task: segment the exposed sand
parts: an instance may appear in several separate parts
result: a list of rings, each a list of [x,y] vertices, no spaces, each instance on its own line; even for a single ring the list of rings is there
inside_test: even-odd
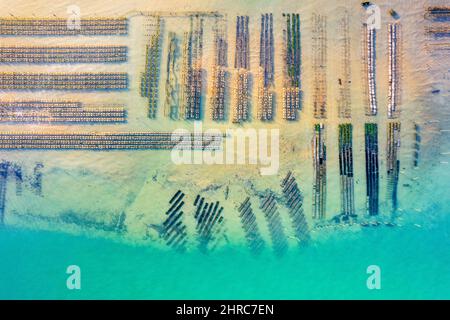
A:
[[[340,212],[337,136],[339,120],[337,116],[337,81],[340,76],[339,31],[337,24],[345,7],[350,14],[352,88],[352,111],[356,209],[358,214],[365,214],[364,121],[376,121],[379,125],[380,194],[380,212],[384,213],[386,194],[386,133],[388,78],[387,39],[387,23],[393,20],[387,12],[392,7],[399,13],[403,34],[402,80],[401,129],[402,145],[400,151],[401,172],[398,192],[400,211],[406,212],[423,211],[430,205],[423,191],[433,178],[427,171],[438,163],[439,148],[436,144],[439,127],[429,123],[439,114],[439,107],[449,103],[448,94],[437,101],[435,110],[430,109],[428,95],[436,81],[434,74],[425,66],[433,62],[424,48],[425,42],[423,13],[426,5],[417,1],[379,1],[382,17],[382,26],[377,35],[377,89],[379,114],[375,119],[364,116],[365,101],[363,95],[361,55],[361,23],[367,19],[359,1],[341,1],[339,6],[329,1],[235,1],[151,1],[91,1],[81,0],[77,2],[83,16],[131,16],[129,35],[124,37],[1,38],[1,45],[121,44],[129,47],[129,59],[126,64],[108,65],[0,65],[1,72],[68,72],[87,71],[129,72],[130,88],[125,92],[102,93],[46,92],[35,93],[1,92],[0,99],[58,99],[82,101],[88,104],[124,104],[129,112],[128,124],[73,126],[35,125],[0,125],[0,131],[171,131],[178,128],[192,128],[192,122],[167,120],[163,115],[167,56],[167,33],[173,30],[182,40],[182,31],[188,28],[188,18],[165,18],[161,70],[158,120],[146,118],[146,99],[139,95],[140,74],[144,69],[146,36],[143,31],[146,18],[138,15],[135,11],[217,11],[226,15],[228,23],[228,57],[229,71],[233,72],[232,64],[234,55],[236,15],[250,15],[251,73],[256,80],[259,55],[259,37],[260,13],[272,12],[274,16],[275,58],[276,119],[271,123],[263,123],[255,119],[242,128],[272,128],[280,130],[280,170],[277,176],[261,177],[257,166],[227,165],[173,165],[167,151],[104,152],[44,151],[2,152],[0,158],[23,163],[26,171],[30,171],[34,163],[39,161],[44,163],[43,197],[37,197],[25,189],[22,197],[15,197],[13,183],[9,184],[5,217],[7,224],[110,236],[109,233],[48,222],[43,219],[24,219],[13,213],[57,217],[66,211],[75,211],[90,220],[110,222],[114,214],[126,213],[127,236],[132,241],[147,241],[146,223],[161,223],[171,195],[180,189],[187,194],[185,209],[187,226],[194,232],[192,203],[198,192],[211,201],[220,201],[224,207],[228,238],[234,242],[244,241],[236,206],[250,195],[264,238],[268,237],[262,213],[257,209],[258,203],[257,194],[267,189],[280,193],[280,182],[288,170],[292,170],[304,194],[304,207],[307,218],[311,220],[313,169],[311,151],[311,141],[314,122],[312,107],[312,89],[313,81],[311,36],[311,18],[313,11],[328,17],[327,85],[328,119],[324,120],[327,129],[327,218]],[[281,101],[282,77],[282,12],[299,12],[301,21],[303,108],[298,122],[288,123],[282,119]],[[66,17],[66,7],[73,1],[61,1],[57,4],[37,0],[30,6],[27,1],[2,1],[2,15],[7,16]],[[204,128],[237,128],[231,121],[216,123],[209,118],[209,103],[213,42],[212,30],[214,19],[206,17],[205,22],[203,66],[206,82],[204,86]],[[414,121],[423,124],[423,151],[420,169],[413,169]],[[287,212],[280,207],[283,221],[288,235],[292,233]],[[252,110],[255,115],[257,105],[256,82],[252,91]],[[229,187],[229,199],[225,201],[225,188]],[[210,185],[217,186],[212,190],[206,190]],[[407,222],[409,218],[404,216],[400,221]]]

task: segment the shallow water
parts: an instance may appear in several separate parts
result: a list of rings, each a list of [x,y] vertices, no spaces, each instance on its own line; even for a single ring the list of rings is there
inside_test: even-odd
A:
[[[163,299],[400,299],[450,299],[450,219],[440,219],[435,226],[430,228],[406,227],[395,229],[383,227],[365,229],[358,235],[339,232],[335,233],[327,239],[298,251],[290,250],[283,258],[277,258],[268,250],[257,258],[249,255],[247,249],[238,246],[230,247],[208,255],[196,252],[179,254],[146,247],[132,246],[104,240],[44,232],[18,230],[7,228],[0,231],[0,255],[2,259],[0,266],[0,298],[9,299]],[[73,263],[81,267],[81,290],[67,290],[65,269]],[[366,267],[376,264],[381,267],[381,290],[368,290],[366,284]]]

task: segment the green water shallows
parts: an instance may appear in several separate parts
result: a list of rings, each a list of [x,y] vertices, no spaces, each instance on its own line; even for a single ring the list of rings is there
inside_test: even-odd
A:
[[[275,258],[269,249],[256,259],[246,248],[230,247],[207,255],[197,252],[179,254],[147,247],[125,245],[106,240],[72,236],[60,234],[3,228],[0,232],[0,299],[96,299],[218,299],[222,298],[247,299],[323,299],[344,298],[379,299],[386,298],[437,299],[450,298],[450,219],[446,218],[430,228],[405,227],[397,228],[368,228],[358,233],[344,233],[337,231],[329,236],[327,240],[316,242],[300,251],[292,250],[282,258]],[[81,267],[81,290],[67,290],[65,269],[73,263]],[[372,263],[381,267],[381,290],[368,290],[366,286],[367,275],[366,270]]]

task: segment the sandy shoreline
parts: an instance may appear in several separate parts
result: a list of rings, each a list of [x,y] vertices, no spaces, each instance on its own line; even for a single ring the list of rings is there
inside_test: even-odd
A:
[[[379,126],[380,206],[382,214],[386,206],[386,139],[388,75],[387,44],[387,24],[392,19],[387,12],[392,7],[399,13],[403,34],[402,80],[401,131],[399,201],[402,212],[425,210],[430,206],[421,186],[433,180],[430,169],[437,165],[439,151],[426,145],[435,143],[436,127],[430,123],[440,111],[427,108],[430,89],[436,81],[431,72],[424,72],[423,66],[430,63],[430,56],[423,50],[426,40],[423,30],[425,22],[423,18],[424,4],[413,1],[383,1],[379,3],[382,14],[382,26],[377,36],[377,75],[379,115],[375,118],[366,117],[361,79],[361,22],[365,15],[359,1],[343,1],[341,6],[329,6],[327,1],[312,1],[308,4],[286,1],[265,1],[237,2],[232,5],[227,1],[191,1],[187,4],[181,4],[177,1],[109,1],[107,8],[102,1],[77,1],[84,16],[131,16],[129,36],[101,38],[102,43],[129,46],[129,58],[126,64],[104,65],[0,66],[1,72],[73,72],[86,71],[129,72],[130,88],[127,92],[99,93],[45,92],[34,93],[0,92],[0,100],[19,99],[68,99],[93,104],[119,103],[126,106],[129,118],[127,124],[74,126],[26,125],[0,125],[0,131],[145,131],[172,131],[179,128],[193,129],[191,122],[164,119],[163,110],[167,57],[167,33],[175,31],[181,40],[182,32],[188,28],[188,18],[167,18],[164,27],[158,118],[154,121],[146,117],[146,99],[139,95],[139,78],[145,63],[144,49],[146,38],[142,31],[146,18],[131,13],[137,10],[148,11],[197,11],[217,11],[226,14],[228,38],[228,70],[233,73],[232,63],[234,57],[235,15],[250,14],[250,71],[256,78],[259,55],[259,33],[260,13],[270,12],[274,13],[276,117],[272,123],[263,123],[255,119],[242,128],[280,129],[280,170],[277,176],[261,177],[256,166],[203,166],[189,165],[177,166],[170,162],[170,153],[165,151],[107,152],[47,151],[2,152],[0,159],[21,163],[28,172],[37,161],[44,164],[44,197],[38,197],[25,190],[21,197],[16,196],[13,187],[8,187],[5,224],[77,232],[86,232],[83,227],[55,224],[61,214],[70,211],[80,212],[85,219],[110,223],[113,217],[123,212],[126,216],[127,238],[144,243],[158,239],[154,234],[147,235],[146,224],[161,222],[171,196],[179,189],[188,195],[185,220],[190,234],[196,233],[191,203],[199,192],[211,201],[220,201],[224,207],[228,239],[239,244],[244,240],[236,207],[249,195],[252,199],[264,240],[270,242],[263,215],[258,209],[258,194],[270,189],[281,195],[280,182],[288,171],[293,171],[304,195],[305,213],[311,226],[313,169],[311,153],[311,142],[314,123],[323,122],[327,129],[327,217],[331,218],[340,211],[338,152],[337,145],[339,123],[347,123],[337,118],[337,80],[340,76],[339,35],[338,21],[345,7],[350,14],[351,57],[352,83],[351,87],[355,183],[355,206],[358,214],[365,213],[364,122],[377,122]],[[282,119],[281,101],[282,91],[282,12],[299,12],[301,21],[302,67],[302,84],[305,97],[303,109],[298,122],[288,123]],[[311,35],[311,18],[314,11],[327,16],[327,86],[328,118],[322,122],[313,118],[312,93],[313,80]],[[211,74],[213,59],[213,18],[206,18],[205,22],[203,66],[206,83],[203,90],[205,114],[203,129],[216,128],[223,131],[238,127],[230,122],[216,123],[209,118],[209,97],[211,90]],[[31,7],[24,1],[7,1],[2,16],[64,16],[68,1],[61,1],[58,5],[44,6],[45,1],[35,1]],[[416,170],[412,164],[415,122],[422,124],[424,152],[422,166]],[[99,37],[45,38],[45,45],[80,44],[98,44]],[[2,38],[2,45],[34,45],[43,43],[42,38]],[[287,209],[279,207],[287,235],[292,234]],[[34,215],[37,211],[42,215],[56,220],[24,219],[14,213]],[[256,113],[257,101],[256,82],[252,91],[252,110]],[[89,230],[86,233],[108,236],[108,232]],[[448,103],[448,95],[443,97],[443,104]],[[406,223],[410,218],[406,216],[401,219]],[[230,193],[225,201],[225,189]]]

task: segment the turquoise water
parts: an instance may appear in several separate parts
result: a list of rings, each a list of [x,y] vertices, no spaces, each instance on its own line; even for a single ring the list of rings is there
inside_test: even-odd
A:
[[[245,248],[231,247],[206,255],[194,252],[179,254],[141,246],[132,246],[101,239],[94,239],[63,234],[3,228],[0,232],[0,299],[120,299],[305,299],[332,299],[337,298],[388,299],[439,299],[450,298],[450,218],[443,218],[435,221],[434,227],[425,228],[406,226],[398,228],[374,227],[353,234],[336,231],[324,240],[297,251],[292,250],[282,258],[275,258],[270,249],[257,259],[250,255]],[[81,290],[67,290],[65,269],[73,263],[81,267]],[[368,290],[366,286],[366,267],[373,264],[381,267],[381,290]]]

